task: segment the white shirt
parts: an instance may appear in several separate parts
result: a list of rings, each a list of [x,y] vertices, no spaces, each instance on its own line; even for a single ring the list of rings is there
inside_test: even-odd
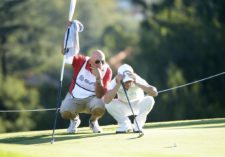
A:
[[[133,83],[132,83],[131,87],[127,90],[127,94],[130,102],[135,101],[139,99],[142,99],[144,96],[144,91],[139,87]],[[122,102],[126,103],[128,102],[122,86],[122,84],[119,88],[118,93],[117,91],[118,100],[122,101]],[[141,76],[136,75],[136,79],[138,82],[139,83],[144,85],[148,85],[148,84],[145,80],[140,77]],[[110,90],[114,88],[116,86],[116,82],[115,78],[114,78],[109,85],[108,89]]]

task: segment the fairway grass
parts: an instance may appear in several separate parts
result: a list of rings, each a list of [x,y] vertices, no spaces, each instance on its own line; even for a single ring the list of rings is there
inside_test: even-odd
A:
[[[125,134],[115,134],[116,125],[103,126],[103,133],[99,134],[93,134],[88,127],[79,128],[79,133],[69,135],[65,133],[65,129],[56,130],[55,143],[50,144],[52,130],[46,131],[38,131],[0,134],[0,157],[64,157],[68,156],[81,157],[127,157],[199,157],[225,157],[225,118],[218,119],[210,119],[186,121],[163,122],[157,123],[149,123],[145,125],[144,137],[138,138],[138,134],[131,133]]]

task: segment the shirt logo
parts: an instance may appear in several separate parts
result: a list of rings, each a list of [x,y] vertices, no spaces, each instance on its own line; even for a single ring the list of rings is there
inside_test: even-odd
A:
[[[79,79],[80,82],[83,82],[89,85],[93,86],[94,85],[95,87],[96,82],[90,82],[88,79],[84,78],[84,75],[80,75],[78,79]]]

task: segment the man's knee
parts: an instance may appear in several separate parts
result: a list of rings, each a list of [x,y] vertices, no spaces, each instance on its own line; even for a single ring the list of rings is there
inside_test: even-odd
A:
[[[148,100],[146,100],[148,104],[151,104],[149,105],[153,107],[155,103],[155,101],[153,97],[151,96],[146,96],[146,99]]]
[[[103,116],[105,112],[105,108],[103,107],[98,107],[93,109],[92,108],[91,114],[94,116],[99,117]]]
[[[154,98],[150,96],[146,96],[141,103],[142,108],[147,111],[151,111],[155,103],[155,102]]]
[[[66,111],[62,111],[64,112],[60,112],[62,118],[65,119],[72,119],[76,116],[71,113],[72,112]]]

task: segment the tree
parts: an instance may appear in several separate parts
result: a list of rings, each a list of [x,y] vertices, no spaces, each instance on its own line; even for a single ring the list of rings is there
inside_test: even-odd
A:
[[[2,47],[0,48],[1,54],[1,71],[0,102],[1,110],[14,110],[41,108],[40,99],[40,95],[36,86],[28,80],[31,76],[36,75],[41,71],[43,71],[43,67],[47,64],[46,61],[51,57],[57,61],[57,57],[61,54],[55,55],[54,52],[59,46],[55,46],[55,42],[61,40],[55,37],[60,35],[55,28],[58,22],[57,20],[51,28],[42,26],[50,22],[48,16],[43,16],[47,11],[51,12],[51,7],[55,8],[61,2],[55,3],[52,5],[43,5],[45,1],[23,0],[18,0],[6,1],[0,1],[0,14],[1,21],[0,32],[0,40]],[[0,119],[2,131],[10,131],[29,130],[36,127],[36,123],[34,121],[36,116],[31,117],[31,113],[23,112],[19,113],[3,113]],[[56,14],[52,14],[51,21],[55,17],[60,17]],[[55,35],[46,34],[48,33],[53,34]],[[57,39],[59,40],[52,40]]]
[[[136,5],[141,5],[143,9],[144,20],[142,21],[140,35],[142,38],[140,41],[140,51],[136,59],[142,62],[135,63],[136,67],[142,66],[141,74],[151,82],[151,83],[156,85],[159,90],[172,87],[203,78],[204,77],[223,71],[224,63],[222,58],[224,58],[224,48],[223,43],[225,39],[224,28],[224,20],[223,16],[224,12],[224,2],[220,1],[185,1],[181,0],[157,1],[134,1]],[[154,119],[163,120],[167,120],[198,118],[219,117],[225,115],[223,105],[224,97],[220,94],[224,92],[224,83],[221,78],[213,82],[207,81],[210,83],[201,83],[192,87],[187,87],[179,90],[180,92],[173,92],[159,95],[156,108],[157,111],[153,112]]]

